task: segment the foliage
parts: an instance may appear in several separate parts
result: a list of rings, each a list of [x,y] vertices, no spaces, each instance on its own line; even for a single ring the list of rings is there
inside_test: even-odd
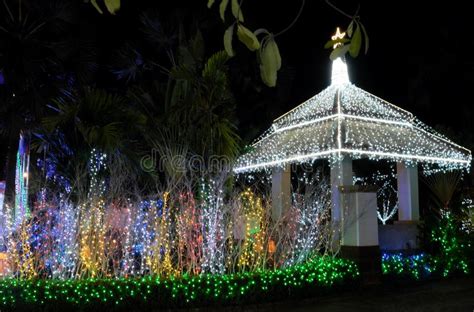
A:
[[[426,278],[430,276],[436,269],[436,263],[433,257],[429,255],[423,253],[411,255],[405,255],[401,253],[395,254],[383,253],[382,258],[382,271],[384,275],[389,275],[401,277],[405,277],[417,280]]]
[[[240,139],[236,131],[236,127],[233,121],[235,103],[230,89],[226,64],[229,57],[223,50],[214,54],[202,64],[181,63],[171,70],[171,76],[175,81],[171,90],[172,97],[168,112],[169,116],[169,126],[177,123],[186,124],[189,128],[180,130],[189,143],[191,150],[200,155],[207,157],[212,155],[236,157],[240,146]]]
[[[288,30],[294,25],[301,15],[306,0],[304,0],[296,17],[289,26],[276,34],[272,33],[266,29],[262,28],[252,31],[243,25],[244,19],[241,5],[243,1],[236,0],[232,0],[231,8],[232,14],[235,20],[226,30],[223,37],[225,51],[231,57],[235,56],[235,52],[232,46],[232,42],[234,31],[237,24],[237,38],[251,51],[257,51],[257,60],[259,64],[261,78],[264,84],[270,87],[276,87],[277,74],[281,67],[281,56],[275,38]],[[357,11],[353,16],[346,13],[327,0],[326,3],[340,13],[351,19],[347,29],[347,34],[350,39],[346,38],[334,38],[326,43],[325,48],[335,48],[329,57],[333,60],[339,57],[343,57],[347,52],[354,58],[358,57],[363,42],[365,45],[365,54],[367,54],[369,46],[369,37]],[[229,0],[221,0],[219,7],[220,17],[224,23]],[[208,0],[207,8],[211,8],[216,0]],[[260,41],[258,38],[259,34],[264,36]]]
[[[384,253],[382,257],[382,265],[383,273],[387,275],[406,277],[417,280],[426,278],[435,275],[445,277],[457,274],[469,274],[472,269],[470,259],[471,247],[471,243],[468,236],[464,232],[460,231],[459,224],[457,224],[451,214],[445,213],[438,226],[432,229],[431,239],[435,247],[436,252],[432,254],[423,254],[405,255],[401,253],[397,254],[390,254]]]
[[[66,179],[69,185],[76,183],[78,178],[84,175],[91,149],[96,148],[104,152],[113,154],[115,158],[120,157],[122,161],[126,162],[130,171],[139,170],[138,160],[144,148],[140,140],[145,129],[146,115],[139,110],[135,109],[125,97],[99,89],[91,88],[84,89],[70,92],[66,96],[55,98],[50,106],[52,113],[42,119],[42,128],[36,131],[36,140],[33,146],[38,152],[43,154],[42,164],[53,167],[56,177],[60,179]],[[47,172],[42,173],[46,176]]]
[[[134,278],[107,279],[67,280],[24,280],[8,279],[0,280],[0,308],[17,310],[22,308],[29,309],[33,306],[46,310],[61,307],[65,309],[79,307],[86,310],[100,309],[113,310],[150,310],[168,307],[193,307],[205,305],[216,305],[242,303],[259,302],[263,300],[278,300],[303,294],[313,294],[319,290],[323,290],[342,283],[356,280],[359,274],[358,270],[354,263],[347,260],[327,257],[313,259],[303,264],[275,270],[261,270],[251,273],[242,273],[218,275],[183,276],[176,278],[156,278],[152,277]]]
[[[244,19],[242,10],[240,6],[242,1],[236,0],[232,0],[231,8],[232,14],[235,20],[226,30],[223,38],[225,50],[230,57],[234,56],[235,52],[232,46],[232,41],[235,28],[237,28],[237,39],[246,46],[248,50],[257,52],[257,59],[260,65],[260,72],[262,81],[269,87],[275,87],[277,79],[277,74],[281,67],[281,58],[279,50],[275,40],[276,36],[286,31],[289,27],[283,31],[275,35],[266,29],[259,29],[252,31],[243,25]],[[225,15],[229,2],[228,0],[221,0],[219,10],[222,21],[225,22]],[[304,0],[297,17],[290,27],[295,23],[301,13],[304,4]],[[211,8],[215,1],[208,0],[208,8]],[[264,35],[261,40],[257,39],[259,35]]]
[[[434,249],[438,251],[439,264],[441,267],[443,276],[447,276],[453,273],[459,272],[468,273],[471,269],[469,266],[469,252],[471,249],[471,244],[466,234],[460,230],[460,224],[455,220],[450,212],[444,212],[438,226],[433,228],[431,235],[431,240],[439,247]]]
[[[277,73],[281,66],[281,58],[278,47],[274,39],[274,36],[270,34],[262,42],[262,46],[259,52],[260,68],[261,77],[263,82],[268,86],[273,87],[276,85],[277,77]]]
[[[423,180],[431,191],[432,198],[431,198],[435,205],[441,209],[447,209],[458,188],[462,176],[460,171],[450,171],[448,172],[440,172],[434,173],[424,177]],[[441,217],[440,211],[436,214]]]
[[[124,97],[98,89],[85,88],[84,92],[79,92],[67,98],[59,98],[53,101],[55,105],[54,110],[58,113],[43,118],[42,123],[46,130],[51,132],[60,129],[65,133],[71,144],[76,147],[81,146],[86,146],[88,151],[92,147],[98,148],[104,151],[108,152],[124,148],[131,141],[125,139],[130,138],[130,130],[139,128],[144,122],[145,117],[130,107]]]
[[[120,9],[121,4],[121,0],[103,0],[103,2],[107,10],[110,14],[115,15]],[[97,0],[90,0],[91,3],[97,11],[101,14],[103,14],[103,11],[101,7],[98,3]],[[87,1],[89,0],[85,0]]]
[[[162,150],[161,146],[167,146],[174,150],[180,150],[184,144],[188,153],[207,158],[211,156],[234,158],[240,151],[240,138],[237,133],[237,125],[235,113],[236,103],[231,89],[227,62],[229,58],[223,50],[209,55],[206,52],[204,39],[200,30],[190,29],[189,39],[182,23],[177,29],[169,29],[164,26],[160,17],[152,13],[148,13],[141,16],[144,37],[140,46],[134,47],[130,45],[125,46],[120,53],[120,64],[114,72],[119,80],[125,81],[129,87],[127,96],[139,111],[143,111],[147,118],[143,138],[153,150]],[[162,65],[164,57],[170,60],[170,66]],[[165,142],[170,135],[174,140]]]
[[[469,226],[465,208],[463,202],[458,200],[461,192],[459,187],[462,180],[462,173],[452,171],[450,172],[438,172],[428,176],[423,179],[431,192],[431,200],[434,204],[434,208],[431,212],[431,227],[426,235],[429,239],[434,256],[437,257],[442,275],[446,276],[460,272],[467,273],[472,270],[470,259],[472,251],[471,238],[469,236]]]
[[[346,33],[350,39],[344,38],[333,38],[325,44],[325,48],[335,47],[334,51],[331,54],[330,58],[333,60],[339,57],[343,57],[349,51],[350,56],[354,58],[358,57],[363,41],[365,44],[365,54],[367,54],[369,46],[369,39],[366,31],[364,25],[360,21],[360,16],[354,16],[351,21],[347,28]],[[365,37],[362,40],[362,34]]]
[[[10,203],[14,198],[15,158],[21,131],[28,136],[44,113],[44,108],[49,97],[56,95],[59,89],[67,83],[64,64],[69,60],[71,44],[70,36],[74,20],[71,10],[71,1],[63,1],[47,0],[43,1],[13,0],[0,3],[0,73],[2,80],[0,91],[0,97],[2,104],[0,108],[0,133],[7,137],[5,149],[7,153],[5,202]]]

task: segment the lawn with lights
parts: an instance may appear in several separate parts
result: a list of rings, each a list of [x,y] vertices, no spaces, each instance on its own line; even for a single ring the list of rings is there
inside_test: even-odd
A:
[[[301,265],[296,265],[286,269],[268,270],[258,270],[254,272],[192,276],[188,275],[168,278],[153,277],[108,279],[60,280],[24,280],[8,279],[0,281],[0,292],[1,306],[5,308],[18,308],[32,306],[40,308],[65,307],[97,308],[101,306],[114,307],[121,309],[147,309],[169,307],[184,307],[229,304],[245,304],[315,294],[319,291],[326,291],[332,287],[356,281],[358,277],[357,267],[351,262],[346,260],[327,258],[318,258]]]

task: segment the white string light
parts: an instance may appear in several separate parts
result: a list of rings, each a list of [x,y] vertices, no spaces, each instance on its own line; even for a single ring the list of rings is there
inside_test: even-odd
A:
[[[398,161],[436,165],[444,170],[469,168],[471,163],[471,151],[451,141],[416,119],[414,115],[351,84],[347,74],[347,65],[339,58],[333,62],[332,85],[289,112],[274,120],[272,127],[263,134],[252,146],[252,150],[238,159],[234,169],[237,174],[292,163],[308,162],[323,158],[333,161],[340,158],[344,154],[354,159],[367,157],[376,160],[384,159]]]
[[[343,60],[341,58],[337,58],[333,63],[332,70],[332,74],[331,85],[340,86],[340,85],[349,84],[350,82],[348,74],[347,67]]]

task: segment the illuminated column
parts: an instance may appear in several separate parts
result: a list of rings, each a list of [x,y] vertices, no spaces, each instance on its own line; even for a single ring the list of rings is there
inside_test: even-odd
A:
[[[404,163],[400,162],[397,165],[397,174],[398,196],[399,207],[398,210],[398,221],[419,221],[419,206],[418,183],[418,169],[416,165],[408,165]]]
[[[339,186],[348,186],[353,184],[352,165],[352,159],[348,156],[344,156],[344,158],[332,166],[330,171],[331,179],[332,212],[331,214],[333,222],[339,223],[341,219],[341,194],[340,196]]]
[[[283,168],[275,167],[272,171],[272,219],[275,221],[279,220],[284,213],[288,210],[291,203],[291,167],[292,166],[288,165]]]
[[[343,224],[341,236],[342,236],[341,243],[344,246],[361,247],[378,246],[378,232],[377,209],[377,188],[369,186],[353,186],[349,187],[341,187],[341,201],[343,207],[342,222]]]
[[[361,273],[362,284],[380,284],[382,272],[378,233],[377,208],[377,187],[373,186],[363,186],[357,185],[355,186],[341,187],[341,202],[343,207],[341,237],[341,244],[340,253],[341,257],[349,259],[357,263]]]

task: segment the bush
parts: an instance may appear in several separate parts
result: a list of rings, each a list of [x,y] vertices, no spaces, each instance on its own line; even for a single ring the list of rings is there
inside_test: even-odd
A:
[[[438,227],[436,227],[432,230],[431,239],[434,244],[437,248],[434,249],[438,251],[437,258],[438,265],[442,268],[442,275],[446,277],[447,276],[454,273],[463,273],[467,274],[470,270],[469,265],[469,252],[471,246],[468,235],[460,230],[460,226],[449,212],[445,212],[440,222]]]
[[[145,277],[138,279],[96,279],[74,280],[26,280],[10,279],[0,280],[0,309],[25,310],[31,311],[32,308],[43,311],[62,311],[66,309],[83,310],[115,310],[119,311],[142,310],[150,310],[171,307],[183,307],[260,302],[264,300],[281,300],[289,297],[313,294],[319,290],[324,291],[334,286],[341,285],[345,282],[356,281],[359,274],[357,267],[352,261],[328,257],[320,257],[299,265],[277,270],[258,270],[254,272],[217,275],[184,276],[177,278],[164,278]]]
[[[436,262],[432,256],[423,253],[412,255],[405,255],[401,253],[393,254],[384,253],[382,256],[382,271],[384,275],[393,276],[417,280],[426,278],[432,275],[436,268]]]
[[[457,274],[466,274],[470,273],[472,264],[470,262],[472,251],[469,235],[465,232],[461,231],[459,225],[450,213],[444,213],[437,226],[432,229],[430,238],[430,242],[433,246],[433,254],[428,255],[423,253],[412,255],[407,255],[402,253],[392,254],[384,253],[382,257],[382,268],[384,275],[395,277],[399,277],[420,280],[432,276],[440,276],[445,277]]]

